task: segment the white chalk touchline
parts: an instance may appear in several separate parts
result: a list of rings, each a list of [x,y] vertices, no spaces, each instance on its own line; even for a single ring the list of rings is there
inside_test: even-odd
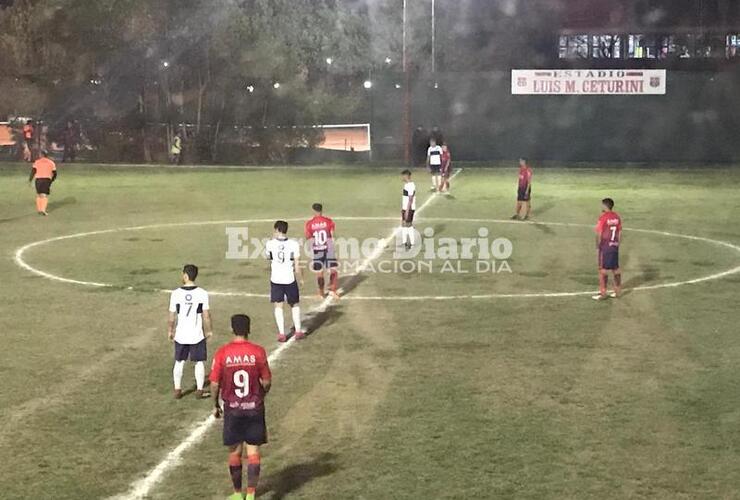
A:
[[[140,500],[145,498],[150,492],[162,479],[167,472],[178,465],[184,453],[201,440],[209,429],[217,421],[213,415],[209,416],[195,425],[185,440],[167,454],[164,459],[141,479],[134,482],[127,493],[112,497],[113,500]],[[390,236],[383,239],[374,252],[363,261],[358,268],[358,272],[364,271],[371,263],[375,259],[382,255],[384,249],[394,238],[399,228],[395,227]],[[287,349],[296,342],[292,336],[288,341],[280,345],[268,355],[268,363],[275,363]],[[317,306],[311,309],[308,314],[322,313],[334,303],[333,297],[329,296]],[[416,212],[420,213],[438,196],[435,191]],[[462,169],[458,169],[452,177],[456,176]],[[338,294],[342,295],[341,288]]]

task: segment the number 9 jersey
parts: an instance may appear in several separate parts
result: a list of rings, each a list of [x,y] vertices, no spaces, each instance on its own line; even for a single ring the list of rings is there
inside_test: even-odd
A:
[[[253,414],[264,410],[264,398],[265,394],[261,381],[271,381],[271,373],[264,348],[248,341],[241,341],[237,340],[223,346],[215,354],[209,378],[211,382],[220,384],[220,396],[224,403],[224,413],[245,414]]]

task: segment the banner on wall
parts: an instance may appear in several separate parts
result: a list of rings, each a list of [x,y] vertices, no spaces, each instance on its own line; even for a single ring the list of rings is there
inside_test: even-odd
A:
[[[666,95],[666,70],[611,70],[568,69],[566,70],[512,70],[511,83],[511,91],[513,95]]]

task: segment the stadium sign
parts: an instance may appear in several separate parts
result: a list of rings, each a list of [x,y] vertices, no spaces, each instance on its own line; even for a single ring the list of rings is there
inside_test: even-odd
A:
[[[666,91],[666,70],[512,70],[511,81],[512,95],[664,95]]]

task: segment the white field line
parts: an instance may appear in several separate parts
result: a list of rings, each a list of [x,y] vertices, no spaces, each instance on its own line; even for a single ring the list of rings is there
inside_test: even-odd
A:
[[[146,498],[152,489],[162,480],[166,473],[178,465],[184,453],[197,443],[201,441],[205,434],[216,421],[214,415],[210,415],[195,425],[186,438],[166,455],[164,459],[141,479],[134,482],[127,493],[111,497],[116,500],[140,500]],[[371,263],[381,255],[386,247],[394,238],[398,230],[396,226],[390,236],[383,239],[374,252],[363,261],[358,267],[358,272],[365,270]],[[278,361],[282,354],[294,344],[295,340],[292,336],[288,341],[272,351],[268,357],[268,362],[273,364]],[[323,300],[320,304],[309,311],[308,315],[324,312],[335,303],[330,296]],[[437,196],[436,191],[426,200],[415,213],[419,213],[428,207]],[[458,169],[452,177],[456,176],[463,169]]]
[[[181,227],[226,224],[253,223],[270,223],[273,219],[210,221],[156,224],[94,231],[56,237],[27,244],[17,249],[14,258],[16,264],[27,271],[50,280],[84,286],[117,288],[133,290],[133,287],[124,287],[111,284],[77,280],[58,276],[33,267],[25,261],[24,254],[29,249],[58,241],[110,233],[172,227]],[[476,300],[522,298],[562,298],[591,295],[598,290],[583,291],[543,292],[499,294],[429,295],[403,295],[364,296],[352,295],[346,296],[344,300],[361,301],[406,301],[429,300]],[[740,265],[727,270],[700,277],[680,281],[639,286],[625,289],[632,291],[646,291],[690,285],[723,278],[740,272]],[[592,228],[587,224],[560,222],[541,222],[531,221],[526,223],[507,219],[464,218],[425,218],[430,222],[471,222],[524,225],[525,224],[567,227]],[[727,248],[740,253],[740,246],[725,241],[696,236],[650,229],[624,228],[628,231],[696,241]],[[210,294],[216,296],[259,298],[267,298],[267,294],[238,291],[225,291],[209,290]],[[336,217],[335,220],[365,221],[389,220],[394,221],[398,217]],[[170,294],[172,290],[160,289],[147,289],[142,291]],[[361,267],[363,271],[369,266],[370,261]],[[303,219],[292,218],[289,222],[302,221]],[[384,243],[386,249],[392,236]],[[431,201],[431,196],[424,205]]]

